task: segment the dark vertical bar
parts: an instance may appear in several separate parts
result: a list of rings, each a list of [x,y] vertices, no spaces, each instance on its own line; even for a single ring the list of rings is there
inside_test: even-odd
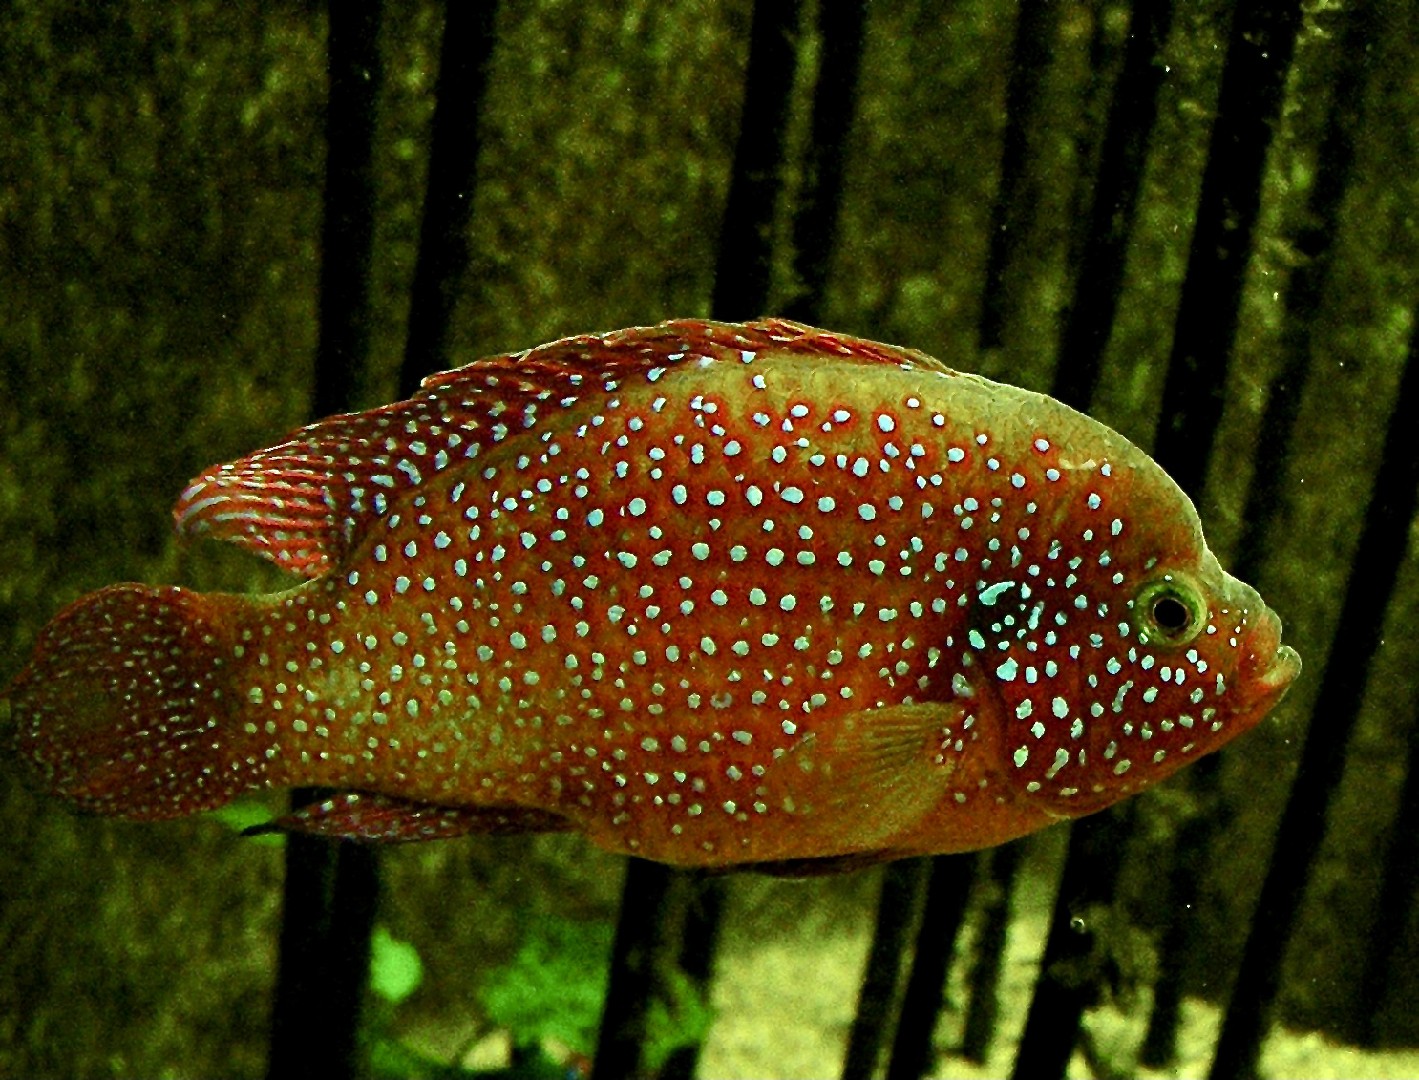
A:
[[[1104,142],[1111,126],[1111,111],[1118,103],[1116,92],[1122,75],[1128,44],[1136,40],[1133,12],[1121,35],[1113,26],[1112,9],[1115,0],[1088,0],[1075,17],[1087,17],[1092,24],[1088,61],[1088,75],[1081,92],[1081,105],[1075,133],[1072,140],[1075,178],[1068,211],[1069,230],[1065,265],[1074,273],[1082,263],[1087,246],[1094,241],[1092,210],[1097,201]],[[1068,317],[1068,306],[1061,308],[1061,317]]]
[[[316,355],[312,412],[317,418],[352,408],[353,374],[363,364],[368,350],[370,265],[373,231],[374,185],[372,159],[377,90],[382,77],[378,40],[382,0],[348,0],[329,4],[328,26],[329,95],[326,120],[325,208],[322,228],[319,306],[320,332]]]
[[[1164,886],[1150,899],[1168,914],[1168,921],[1159,934],[1157,970],[1152,1007],[1139,1056],[1140,1064],[1163,1069],[1175,1060],[1183,997],[1183,976],[1196,931],[1195,917],[1204,879],[1201,872],[1218,815],[1223,812],[1220,785],[1220,758],[1213,754],[1190,767],[1188,815],[1178,825]],[[1253,577],[1242,574],[1242,580],[1253,581]]]
[[[1078,821],[1071,827],[1070,843],[1037,982],[1012,1071],[1013,1080],[1045,1080],[1066,1075],[1085,1009],[1096,999],[1100,973],[1090,959],[1099,953],[1098,929],[1088,917],[1090,911],[1111,904],[1121,863],[1120,854],[1135,810],[1131,800],[1100,814]]]
[[[1246,262],[1260,202],[1265,157],[1277,119],[1300,18],[1300,5],[1293,0],[1241,0],[1233,20],[1214,124],[1164,392],[1155,456],[1160,465],[1195,499],[1200,494],[1221,415],[1222,395],[1238,322]],[[1126,832],[1125,815],[1115,812],[1076,823],[1047,947],[1043,974],[1035,993],[1015,1066],[1015,1077],[1063,1077],[1093,987],[1056,976],[1066,958],[1081,960],[1089,952],[1088,933],[1070,931],[1069,912],[1081,895],[1107,899],[1116,880]]]
[[[819,321],[832,257],[838,237],[846,143],[851,130],[857,96],[867,0],[819,3],[818,20],[822,48],[811,122],[811,140],[804,165],[804,181],[793,222],[794,270],[801,292],[784,308],[787,317],[811,323]]]
[[[480,142],[480,119],[494,39],[498,0],[445,0],[445,13],[419,250],[414,274],[405,354],[400,374],[400,397],[412,396],[423,376],[446,366],[446,350],[452,317],[468,263],[468,230]]]
[[[274,997],[268,1075],[273,1080],[308,1076],[353,1077],[363,1073],[358,1037],[369,962],[369,944],[378,892],[378,870],[373,850],[353,843],[293,835],[286,839],[286,876],[278,974]],[[364,361],[368,343],[370,262],[373,206],[372,149],[377,94],[381,70],[377,45],[382,5],[376,0],[331,4],[328,12],[329,101],[327,109],[327,159],[319,306],[320,330],[311,407],[315,417],[351,408],[353,376]],[[317,789],[296,789],[292,805],[303,806],[323,796]]]
[[[1356,1041],[1377,1049],[1381,1044],[1381,1023],[1386,996],[1398,977],[1395,967],[1400,946],[1398,930],[1406,924],[1419,890],[1419,717],[1411,717],[1406,760],[1406,770],[1399,811],[1390,830],[1383,861],[1383,871],[1376,904],[1374,925],[1377,931],[1371,934],[1353,1014],[1357,1025]]]
[[[1301,18],[1300,0],[1241,0],[1234,15],[1192,241],[1163,396],[1161,419],[1153,456],[1183,489],[1195,497],[1202,489],[1220,416],[1237,326],[1245,272],[1260,203],[1265,160],[1280,113],[1286,79]]]
[[[1074,289],[1054,374],[1053,395],[1079,409],[1088,409],[1120,294],[1125,254],[1154,123],[1162,74],[1154,64],[1172,26],[1172,0],[1140,0],[1131,16],[1130,39],[1112,94],[1112,103],[1092,189],[1085,200],[1087,224],[1074,277]],[[1006,321],[1005,275],[1020,237],[1020,210],[1025,184],[1027,133],[1037,111],[1056,17],[1046,4],[1022,4],[1016,34],[1016,55],[1007,92],[1007,124],[981,315],[981,345],[986,349],[1002,344]],[[1051,980],[1048,961],[1032,1003],[1020,1054],[1025,1062],[1043,1063],[1058,1055],[1067,1065],[1090,988],[1083,986],[1076,992]],[[975,967],[964,1052],[983,1060],[995,1032],[999,972],[1007,925],[1007,897],[1000,897],[988,920]],[[1117,877],[1118,824],[1110,814],[1080,825],[1095,841],[1071,845],[1073,870],[1066,869],[1066,885],[1091,880],[1105,899]],[[1091,933],[1051,932],[1054,962],[1063,962],[1089,951]],[[1012,882],[1022,849],[1016,843],[996,855],[1006,890]],[[1078,902],[1078,888],[1061,892],[1053,923],[1069,929],[1069,904]],[[1016,1076],[1030,1074],[1017,1064]],[[1095,63],[1104,52],[1095,47]]]
[[[756,0],[751,26],[744,103],[718,248],[711,316],[736,321],[760,314],[766,305],[771,261],[773,215],[782,186],[781,170],[789,102],[797,56],[793,44],[799,24],[800,0]],[[702,990],[709,985],[722,905],[721,883],[686,879],[676,870],[633,858],[628,865],[593,1073],[596,1080],[636,1076],[641,1070],[647,1010],[656,991],[654,964],[673,940],[685,939],[680,961],[688,965],[686,973]],[[680,1076],[698,1060],[699,1047],[690,1047],[673,1057],[666,1066]],[[685,922],[677,920],[669,899],[677,886],[691,890]]]
[[[1189,802],[1175,835],[1166,876],[1152,902],[1170,913],[1170,919],[1160,932],[1158,942],[1158,963],[1152,1008],[1139,1055],[1140,1064],[1163,1068],[1175,1058],[1177,1036],[1182,1016],[1183,976],[1196,927],[1194,916],[1204,880],[1201,871],[1219,814],[1226,812],[1221,800],[1221,758],[1213,754],[1190,766],[1187,790]],[[1256,579],[1237,568],[1243,581]]]
[[[1256,444],[1255,462],[1248,489],[1234,573],[1244,581],[1256,581],[1262,571],[1267,543],[1279,504],[1279,488],[1294,437],[1301,399],[1311,366],[1313,334],[1329,275],[1341,210],[1353,170],[1355,134],[1358,130],[1370,55],[1367,45],[1376,30],[1372,4],[1343,10],[1326,124],[1319,151],[1316,179],[1309,194],[1304,222],[1293,239],[1293,249],[1305,256],[1294,269],[1286,285],[1278,371],[1270,384]],[[1161,935],[1153,1009],[1141,1053],[1142,1064],[1162,1068],[1174,1059],[1181,1012],[1182,971],[1193,946],[1192,921],[1180,913],[1194,911],[1202,877],[1195,871],[1215,832],[1216,815],[1207,811],[1216,802],[1219,766],[1215,757],[1200,761],[1192,772],[1193,794],[1204,804],[1180,827],[1170,876],[1169,909],[1177,913]]]
[[[821,60],[815,87],[810,144],[805,165],[805,179],[792,226],[796,277],[801,290],[784,311],[789,317],[813,323],[820,320],[832,254],[838,237],[845,149],[855,109],[866,13],[865,0],[851,0],[840,4],[820,3]],[[899,979],[911,919],[917,904],[923,871],[919,859],[886,867],[869,956],[845,1059],[844,1078],[873,1074],[890,1022],[890,1005]],[[908,991],[912,1021],[907,1036],[915,1050],[914,1034],[925,1024],[928,1044],[940,1002],[944,969],[958,928],[943,922],[938,934],[923,926]],[[951,891],[933,875],[935,902],[939,908],[949,906],[942,893]],[[932,1004],[932,968],[941,968]],[[969,872],[956,865],[956,874],[969,884]]]
[[[627,863],[617,928],[615,933],[609,979],[594,1062],[593,1080],[620,1080],[641,1075],[647,1015],[655,991],[655,958],[664,944],[671,889],[677,872],[662,865],[631,857]]]
[[[1029,139],[1040,105],[1061,5],[1045,0],[1020,0],[1006,100],[1006,118],[999,185],[993,205],[990,244],[983,291],[979,338],[980,348],[997,348],[1002,344],[1007,317],[1006,277],[1018,246],[1028,210],[1023,194],[1026,186]]]
[[[819,4],[819,27],[822,43],[804,182],[793,224],[794,266],[800,291],[784,310],[788,317],[808,322],[820,321],[833,248],[838,238],[845,150],[856,105],[866,13],[866,0],[850,0],[840,4]],[[843,1077],[870,1076],[875,1069],[890,1019],[889,1006],[900,975],[910,918],[914,910],[922,871],[916,862],[887,867],[857,1013],[850,1033]],[[940,919],[936,932],[923,923],[903,1008],[906,1030],[898,1026],[898,1037],[908,1040],[900,1054],[894,1049],[893,1059],[906,1063],[913,1053],[925,1059],[940,1004],[945,972],[964,907],[964,898],[952,924],[950,896],[958,878],[968,888],[970,856],[949,861],[955,874],[950,883],[939,879],[947,862],[939,860],[933,866],[926,918]],[[923,1027],[926,1046],[917,1046]]]
[[[726,894],[725,878],[695,876],[690,879],[691,893],[683,929],[679,963],[680,969],[706,997],[712,976]],[[702,1046],[698,1041],[674,1050],[660,1070],[659,1080],[693,1080],[696,1074]]]
[[[1075,268],[1073,298],[1064,323],[1052,395],[1078,408],[1092,399],[1122,290],[1127,242],[1132,231],[1147,153],[1157,115],[1157,101],[1165,71],[1159,59],[1173,22],[1174,0],[1136,0],[1123,65],[1114,87],[1112,104],[1087,217],[1088,224],[1079,264]]]
[[[973,853],[932,857],[924,908],[886,1075],[888,1080],[920,1080],[932,1067],[932,1039],[944,1000],[945,984],[957,936],[962,925],[977,861]]]
[[[1327,812],[1342,775],[1346,746],[1360,710],[1366,677],[1379,644],[1386,604],[1394,588],[1419,500],[1419,441],[1413,437],[1414,416],[1419,415],[1419,313],[1416,309],[1408,357],[1387,429],[1384,447],[1328,659],[1301,754],[1297,775],[1276,835],[1273,861],[1265,878],[1210,1074],[1214,1080],[1254,1076],[1270,1013],[1277,994],[1285,948],[1293,929],[1305,887],[1323,838]]]
[[[738,321],[762,314],[768,295],[771,266],[773,212],[782,186],[781,169],[789,104],[797,57],[794,43],[800,20],[800,0],[755,0],[743,108],[734,157],[734,167],[719,240],[711,312],[715,318]]]
[[[995,1038],[1000,1003],[999,990],[1010,918],[1010,899],[1026,845],[1017,840],[992,851],[988,882],[989,895],[981,906],[981,923],[976,946],[976,958],[971,967],[968,979],[971,995],[965,1018],[961,1050],[962,1056],[978,1064],[985,1062]]]
[[[1171,0],[1139,0],[1133,11],[1130,40],[1115,90],[1090,214],[1091,230],[1076,271],[1072,305],[1064,330],[1052,393],[1076,408],[1088,410],[1097,381],[1099,366],[1116,310],[1139,188],[1156,112],[1161,73],[1155,65],[1172,23]],[[1035,988],[1014,1067],[1014,1077],[1064,1077],[1078,1037],[1084,1011],[1097,997],[1096,973],[1089,972],[1088,959],[1096,947],[1094,926],[1077,920],[1076,912],[1111,902],[1132,813],[1128,806],[1074,823],[1039,979]]]
[[[1271,382],[1257,442],[1254,471],[1247,494],[1237,558],[1238,576],[1250,582],[1263,564],[1265,548],[1292,442],[1303,390],[1311,369],[1313,333],[1320,313],[1332,261],[1342,206],[1354,171],[1355,137],[1362,124],[1362,105],[1378,27],[1375,4],[1362,1],[1337,13],[1343,21],[1335,47],[1336,65],[1332,79],[1327,120],[1317,157],[1317,169],[1302,224],[1290,242],[1300,258],[1292,271],[1285,291],[1279,370]]]
[[[850,1030],[841,1080],[868,1080],[876,1074],[877,1062],[884,1044],[911,924],[921,896],[928,860],[916,858],[891,863],[883,869],[879,911],[853,1023]]]
[[[1154,450],[1158,462],[1196,499],[1204,482],[1222,408],[1222,398],[1238,322],[1244,276],[1259,207],[1265,158],[1278,117],[1302,11],[1294,0],[1241,0],[1233,17],[1214,124],[1163,397],[1162,416]],[[1175,877],[1181,879],[1205,823],[1181,830]],[[1197,778],[1200,799],[1206,800],[1215,780],[1214,763]],[[1167,988],[1161,1000],[1163,1024],[1172,1024]],[[1154,1031],[1150,1055],[1163,1053],[1158,1044],[1163,1031]],[[1185,880],[1184,892],[1194,885]]]
[[[271,1080],[312,1077],[353,1078],[364,1074],[359,1034],[369,967],[369,945],[378,897],[378,866],[373,849],[356,843],[291,834],[286,837],[286,887],[279,947],[279,966],[273,1011],[268,1076]],[[292,806],[306,804],[323,796],[319,789],[296,789]]]

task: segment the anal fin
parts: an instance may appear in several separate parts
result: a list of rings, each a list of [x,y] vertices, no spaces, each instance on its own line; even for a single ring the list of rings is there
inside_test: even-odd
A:
[[[287,832],[371,842],[405,842],[452,838],[470,834],[501,835],[569,830],[573,825],[562,816],[545,811],[521,807],[453,807],[413,801],[376,793],[344,792],[300,808],[271,821],[245,829],[242,834],[248,836]]]

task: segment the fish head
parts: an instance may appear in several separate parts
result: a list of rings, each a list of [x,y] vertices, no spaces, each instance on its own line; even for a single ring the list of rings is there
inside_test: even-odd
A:
[[[1152,589],[1142,589],[1134,603],[1134,621],[1142,633],[1142,639],[1160,653],[1181,651],[1185,662],[1195,652],[1213,679],[1203,700],[1210,698],[1206,731],[1197,745],[1199,753],[1208,753],[1257,725],[1276,706],[1302,670],[1297,650],[1282,643],[1282,624],[1278,615],[1265,603],[1255,589],[1224,571],[1209,550],[1198,573],[1190,575],[1184,569],[1163,574]],[[1168,700],[1181,710],[1196,694],[1172,693]],[[1190,621],[1183,623],[1184,611]]]
[[[1094,468],[1061,480],[1052,515],[1040,514],[1011,574],[981,575],[968,616],[968,665],[957,682],[980,694],[997,747],[997,769],[1004,785],[1055,817],[1089,814],[1138,792],[1250,730],[1277,704],[1301,670],[1296,650],[1281,643],[1281,622],[1254,589],[1225,572],[1207,547],[1192,503],[1155,463],[1120,440],[1089,459]]]

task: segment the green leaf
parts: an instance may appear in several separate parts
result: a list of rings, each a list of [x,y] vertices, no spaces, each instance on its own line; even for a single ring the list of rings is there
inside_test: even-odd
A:
[[[658,998],[653,1001],[647,1017],[647,1025],[644,1067],[656,1073],[674,1051],[703,1041],[713,1023],[714,1012],[692,980],[677,968],[668,968],[662,972],[669,1000]]]
[[[409,997],[421,984],[423,976],[422,963],[415,947],[409,942],[396,940],[383,925],[375,927],[371,940],[370,989],[377,995],[391,1004],[397,1005]]]
[[[549,1038],[583,1054],[593,1050],[604,999],[612,931],[611,925],[554,918],[537,921],[530,929],[531,935],[508,965],[489,974],[478,995],[490,1021],[510,1032],[516,1045],[533,1046]]]
[[[208,819],[218,822],[234,831],[239,833],[252,826],[264,824],[272,820],[274,816],[269,806],[265,802],[255,799],[239,799],[207,814]],[[270,833],[249,838],[251,843],[271,846],[283,844],[285,837],[283,833]]]

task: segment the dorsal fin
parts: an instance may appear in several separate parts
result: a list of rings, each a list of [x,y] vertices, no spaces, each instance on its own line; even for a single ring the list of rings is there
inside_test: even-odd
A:
[[[654,381],[685,360],[749,362],[762,350],[822,356],[826,360],[946,369],[923,354],[824,331],[784,320],[771,319],[742,324],[686,320],[563,339],[522,352],[490,357],[426,378],[414,398],[366,411],[333,416],[298,429],[276,445],[204,471],[183,491],[173,512],[180,535],[205,534],[240,545],[303,577],[316,577],[341,560],[370,521],[386,513],[389,498],[513,435],[533,428],[549,408],[571,408],[584,398],[615,391],[627,377],[638,376]]]

